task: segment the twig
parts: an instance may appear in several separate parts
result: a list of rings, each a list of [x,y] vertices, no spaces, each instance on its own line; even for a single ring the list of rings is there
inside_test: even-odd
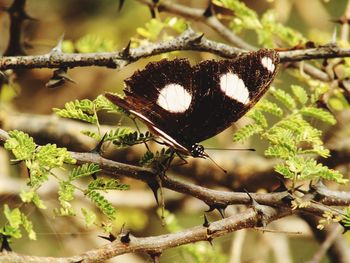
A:
[[[24,21],[28,19],[31,19],[26,12],[25,8],[26,0],[14,0],[12,4],[7,10],[8,13],[10,17],[10,37],[9,41],[8,46],[4,54],[6,56],[20,55],[24,55],[25,53],[23,49],[21,35],[22,37],[22,29]]]
[[[312,259],[307,262],[308,263],[320,263],[323,258],[328,250],[332,245],[335,241],[335,240],[342,232],[342,228],[339,226],[331,232],[328,232],[328,234],[326,238],[322,244],[321,245],[319,249],[314,255]]]
[[[348,1],[343,15],[341,19],[340,19],[342,24],[341,29],[341,39],[344,43],[348,42],[349,38],[349,28],[350,10],[350,1]]]

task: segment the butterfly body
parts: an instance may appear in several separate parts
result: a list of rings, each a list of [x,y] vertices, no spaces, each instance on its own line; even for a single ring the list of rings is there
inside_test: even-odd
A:
[[[263,96],[276,75],[279,58],[278,53],[273,50],[262,49],[258,51],[245,54],[235,59],[218,61],[206,60],[192,67],[187,59],[163,60],[153,63],[149,63],[144,70],[135,72],[133,76],[125,80],[125,98],[107,92],[106,97],[114,103],[140,119],[146,124],[153,133],[157,135],[169,146],[184,154],[196,157],[207,157],[203,147],[198,143],[219,133],[224,130],[241,117]]]

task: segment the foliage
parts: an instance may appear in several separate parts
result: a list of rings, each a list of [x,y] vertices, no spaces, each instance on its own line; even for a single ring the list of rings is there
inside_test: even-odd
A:
[[[55,214],[59,216],[73,216],[77,215],[76,211],[72,203],[77,190],[81,191],[107,216],[108,220],[114,220],[116,217],[116,210],[113,206],[99,191],[122,190],[128,190],[130,186],[120,183],[115,179],[111,179],[99,178],[95,180],[89,180],[85,189],[76,186],[75,182],[80,179],[94,176],[101,170],[97,164],[89,163],[74,167],[66,177],[62,178],[56,175],[55,169],[66,171],[65,164],[74,164],[76,162],[65,148],[59,148],[55,145],[51,144],[40,146],[36,145],[30,136],[20,131],[13,130],[9,132],[9,138],[5,143],[5,148],[13,153],[15,157],[14,162],[23,161],[29,171],[28,184],[29,190],[21,190],[20,197],[23,203],[33,203],[38,209],[46,209],[45,204],[36,191],[40,187],[49,180],[49,177],[55,178],[58,182],[59,187],[58,192],[59,208],[54,209]],[[4,214],[7,221],[4,226],[0,229],[0,233],[9,238],[19,238],[22,236],[20,227],[22,226],[26,231],[30,239],[36,238],[32,223],[19,208],[10,209],[6,204],[4,207]],[[94,223],[96,219],[96,214],[84,208],[81,208],[82,215],[87,225]],[[85,101],[80,104],[77,100],[76,105],[90,105]],[[98,108],[105,108],[102,104]]]
[[[33,229],[33,225],[31,221],[27,218],[27,216],[20,211],[19,208],[16,208],[11,210],[7,204],[5,204],[4,207],[4,215],[7,221],[4,226],[3,225],[0,229],[0,233],[8,238],[15,238],[17,239],[22,237],[22,235],[20,227],[23,227],[26,232],[27,232],[28,236],[28,238],[32,240],[36,240],[36,234]]]
[[[297,180],[315,180],[320,179],[331,180],[340,183],[345,183],[349,180],[344,179],[340,172],[329,168],[319,163],[315,160],[315,156],[320,156],[324,158],[329,157],[329,150],[324,148],[322,137],[322,131],[312,126],[311,120],[316,119],[329,125],[334,125],[336,121],[333,115],[329,112],[323,109],[316,107],[317,95],[317,89],[312,93],[313,100],[308,99],[307,91],[302,87],[297,85],[292,85],[291,88],[292,93],[279,89],[271,88],[270,93],[277,102],[272,102],[266,99],[262,100],[247,116],[252,119],[254,123],[248,124],[235,133],[233,137],[233,141],[243,141],[255,134],[260,135],[263,139],[268,141],[269,146],[265,151],[265,156],[281,159],[283,162],[276,165],[275,170],[286,178],[293,180],[294,184]],[[278,118],[277,122],[269,124],[265,113],[271,114]]]

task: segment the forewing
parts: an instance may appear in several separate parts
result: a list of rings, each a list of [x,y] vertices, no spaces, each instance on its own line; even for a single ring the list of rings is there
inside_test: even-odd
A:
[[[183,139],[179,131],[186,121],[186,117],[191,111],[190,107],[194,91],[192,86],[193,70],[187,59],[176,59],[171,61],[164,60],[154,63],[149,63],[144,70],[135,72],[129,79],[125,80],[126,87],[124,90],[125,96],[123,99],[111,94],[106,94],[106,97],[119,106],[135,115],[144,121],[152,131],[161,136],[169,145],[178,147],[181,143]],[[179,142],[177,146],[168,139],[171,138]]]
[[[191,105],[191,113],[188,117],[188,125],[184,126],[180,132],[186,137],[185,139],[190,145],[204,140],[217,134],[225,129],[244,115],[262,96],[267,90],[276,74],[279,61],[278,53],[273,50],[262,49],[256,52],[251,52],[233,60],[211,61],[205,61],[199,64],[194,68],[193,85],[195,91]]]

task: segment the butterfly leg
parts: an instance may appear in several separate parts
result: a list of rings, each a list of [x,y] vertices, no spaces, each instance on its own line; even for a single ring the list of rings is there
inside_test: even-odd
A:
[[[136,119],[135,117],[131,117],[132,120],[138,132],[141,133],[141,132],[137,124]],[[150,152],[149,146],[148,145],[146,141],[146,140],[147,139],[143,140],[143,142],[147,150]]]

